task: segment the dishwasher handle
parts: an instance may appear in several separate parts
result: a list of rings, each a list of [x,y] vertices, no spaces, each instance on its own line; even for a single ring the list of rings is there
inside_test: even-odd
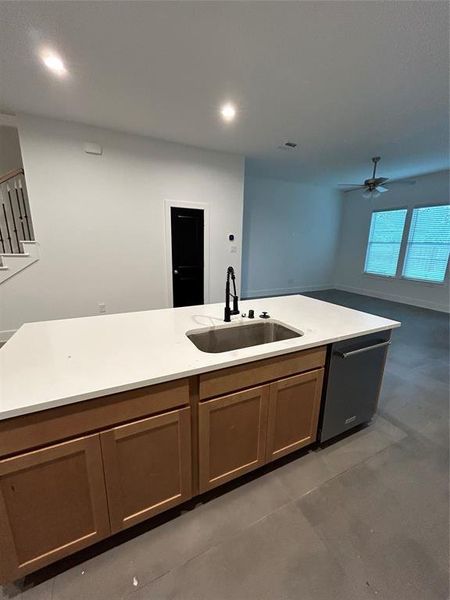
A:
[[[345,352],[336,352],[337,355],[344,359],[349,358],[358,354],[388,346],[391,344],[391,341],[387,341],[365,347],[353,351]]]

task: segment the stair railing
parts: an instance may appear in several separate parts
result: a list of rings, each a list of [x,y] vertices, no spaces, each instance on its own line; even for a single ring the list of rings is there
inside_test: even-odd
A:
[[[27,191],[23,169],[17,169],[7,173],[0,177],[0,253],[20,254],[24,252],[21,242],[24,241],[34,240],[34,234],[32,224]]]

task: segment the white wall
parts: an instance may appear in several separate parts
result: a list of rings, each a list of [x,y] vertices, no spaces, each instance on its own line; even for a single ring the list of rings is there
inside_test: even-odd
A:
[[[105,302],[109,313],[147,309],[167,306],[168,290],[165,257],[164,200],[208,203],[210,216],[210,301],[222,300],[227,265],[232,264],[240,273],[242,226],[244,162],[241,157],[76,124],[23,115],[19,119],[19,130],[36,239],[40,244],[41,261],[0,285],[0,330],[13,330],[25,322],[97,314],[99,302]],[[87,155],[83,150],[84,141],[98,142],[103,146],[103,156]],[[229,232],[236,235],[237,253],[230,254]]]
[[[372,209],[386,209],[411,207],[449,202],[449,171],[440,172],[415,178],[417,185],[411,186],[391,183],[389,192],[383,194],[373,202],[364,199],[359,192],[351,192],[343,195],[343,213],[338,256],[335,275],[336,287],[340,289],[439,310],[449,310],[449,287],[448,276],[444,284],[424,283],[402,279],[390,279],[364,274],[363,270]]]
[[[20,148],[18,132],[15,127],[4,126],[0,126],[0,177],[9,171],[23,167],[22,166],[22,160]]]
[[[333,287],[334,263],[340,224],[340,195],[330,188],[274,179],[245,177],[244,210],[243,257],[243,295],[249,297],[285,294]]]

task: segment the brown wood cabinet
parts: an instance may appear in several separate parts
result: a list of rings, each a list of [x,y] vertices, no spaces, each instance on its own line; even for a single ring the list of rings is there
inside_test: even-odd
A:
[[[279,380],[270,385],[269,413],[267,443],[267,461],[269,462],[312,443],[316,440],[321,398],[323,375],[324,369],[320,369]]]
[[[252,470],[264,464],[265,460],[268,405],[269,397],[269,386],[265,385],[200,403],[199,408],[199,484],[200,492],[206,491]]]
[[[0,577],[2,581],[9,581],[25,575],[108,536],[110,532],[99,435],[91,435],[0,461]]]
[[[245,364],[174,381],[111,395],[0,421],[0,584],[14,580],[189,499],[192,495],[207,491],[314,441],[316,437],[326,350],[322,347]]]
[[[323,368],[278,380],[272,383],[199,403],[199,491],[203,492],[244,474],[265,464],[312,443],[316,440],[324,370]]]
[[[191,463],[190,408],[178,410],[145,419],[111,429],[101,434],[101,441],[112,533],[124,529],[191,498]]]

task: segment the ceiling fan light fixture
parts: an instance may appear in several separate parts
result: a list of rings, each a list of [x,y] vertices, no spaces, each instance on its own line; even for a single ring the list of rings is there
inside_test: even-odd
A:
[[[383,193],[389,191],[389,188],[384,185],[390,180],[385,177],[377,177],[376,174],[377,166],[382,157],[376,156],[372,158],[373,168],[372,176],[366,179],[361,185],[353,184],[338,184],[342,187],[347,187],[351,189],[344,190],[344,193],[352,191],[355,189],[362,189],[362,198],[373,200],[379,197]]]
[[[363,197],[366,199],[373,200],[379,197],[382,194],[376,189],[366,189],[363,193]]]

